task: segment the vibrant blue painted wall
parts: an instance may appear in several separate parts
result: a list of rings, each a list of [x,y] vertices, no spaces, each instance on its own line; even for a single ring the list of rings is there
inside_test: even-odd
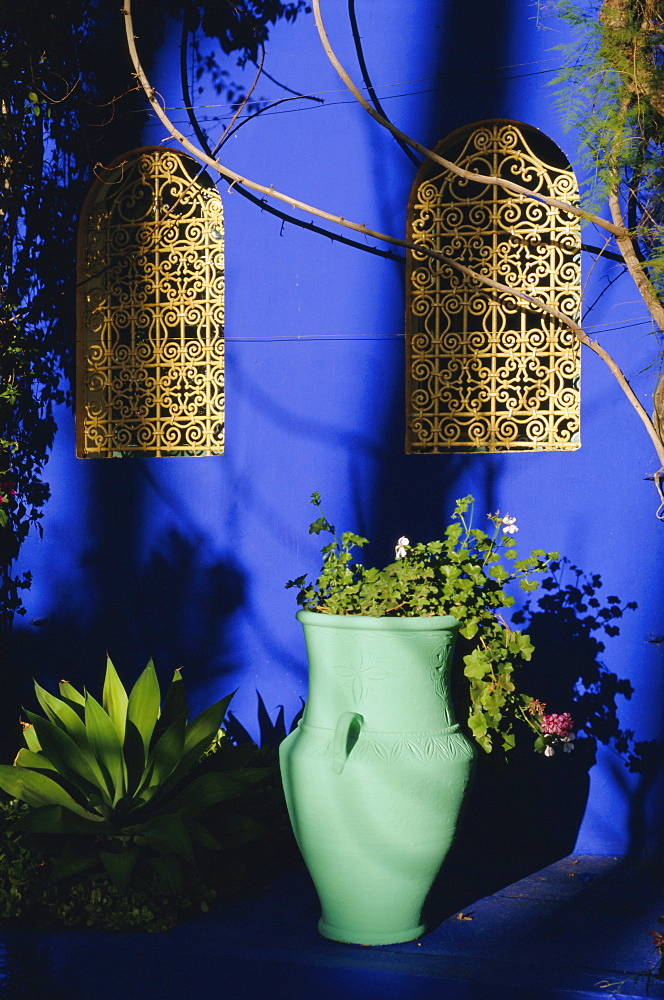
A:
[[[558,549],[587,572],[602,574],[605,593],[638,603],[599,658],[635,688],[632,700],[617,697],[621,724],[642,740],[662,738],[662,648],[650,639],[664,634],[661,574],[662,532],[653,484],[643,479],[658,466],[645,432],[604,365],[588,351],[583,357],[582,445],[579,452],[472,456],[405,456],[403,448],[403,266],[285,224],[250,204],[220,182],[226,217],[227,444],[225,456],[205,459],[81,461],[74,457],[73,415],[65,409],[48,471],[53,496],[46,509],[44,540],[27,543],[21,563],[35,574],[26,617],[17,623],[12,652],[21,687],[35,674],[48,685],[65,676],[98,685],[105,648],[130,676],[154,654],[161,676],[184,664],[192,701],[199,706],[237,686],[235,713],[255,733],[257,689],[274,717],[280,704],[292,718],[306,692],[305,655],[286,578],[318,568],[316,540],[307,535],[312,490],[321,490],[331,521],[376,538],[375,558],[386,556],[398,535],[427,539],[438,533],[456,498],[473,492],[480,514],[498,509],[519,515],[521,548]],[[564,133],[549,83],[560,56],[552,48],[567,37],[558,21],[537,22],[539,4],[526,0],[358,0],[356,7],[366,63],[384,107],[398,126],[430,145],[461,124],[493,116],[525,121],[549,134],[574,162],[574,138]],[[344,89],[320,48],[312,16],[301,16],[294,25],[279,23],[271,33],[265,67],[271,75],[293,89],[325,98],[286,104],[242,127],[224,148],[223,158],[233,169],[303,200],[399,237],[405,233],[405,204],[416,169],[394,140],[368,117]],[[631,775],[614,751],[600,746],[578,832],[579,851],[616,854],[657,842],[662,799],[659,775]],[[653,393],[656,344],[637,294],[626,277],[611,287],[590,314],[587,327],[616,355],[644,401]],[[323,7],[332,44],[355,79],[360,80],[345,2],[328,0]],[[165,46],[155,77],[177,122],[186,120],[177,91],[176,46]],[[587,259],[585,301],[592,303],[616,272],[613,262],[591,267]],[[257,87],[261,97],[275,101],[285,94],[266,79]],[[563,783],[567,762],[537,760],[540,776],[554,766]],[[145,143],[162,142],[162,127],[154,123],[145,129]],[[550,803],[552,828],[565,808],[564,794]],[[211,93],[200,104],[219,103]]]

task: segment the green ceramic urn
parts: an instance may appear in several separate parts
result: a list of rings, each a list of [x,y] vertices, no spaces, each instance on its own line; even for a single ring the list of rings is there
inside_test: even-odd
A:
[[[301,611],[296,616],[303,626],[309,661],[309,696],[299,727],[280,745],[280,764],[289,813],[295,836],[319,895],[322,911],[318,929],[325,937],[344,942],[379,945],[411,940],[423,934],[422,909],[428,893],[453,840],[473,768],[475,749],[456,723],[450,695],[451,661],[459,623],[450,616],[411,618],[341,616]]]

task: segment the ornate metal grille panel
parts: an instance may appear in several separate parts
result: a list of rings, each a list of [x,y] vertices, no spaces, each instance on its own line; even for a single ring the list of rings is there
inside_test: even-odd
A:
[[[100,457],[221,454],[224,447],[224,253],[222,204],[213,183],[191,157],[165,148],[145,148],[131,153],[115,163],[92,187],[82,213],[79,241],[79,288],[77,370],[77,454],[81,457]]]
[[[579,448],[579,344],[567,326],[513,295],[494,291],[437,260],[414,251],[409,254],[407,280],[407,451],[414,453],[568,450]],[[580,230],[576,217],[508,193],[502,188],[462,179],[429,160],[423,165],[413,186],[409,207],[409,238],[500,282],[538,297],[578,322],[580,303]],[[470,171],[501,176],[537,192],[569,201],[579,196],[573,171],[555,143],[528,125],[492,120],[461,129],[439,144],[437,152]]]

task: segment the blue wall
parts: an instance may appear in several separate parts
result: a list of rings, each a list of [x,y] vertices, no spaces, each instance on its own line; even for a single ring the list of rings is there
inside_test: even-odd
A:
[[[48,474],[53,496],[46,509],[44,541],[33,537],[23,550],[22,565],[35,574],[26,617],[17,623],[11,651],[21,690],[33,674],[48,686],[63,676],[98,687],[106,648],[122,673],[132,677],[152,654],[163,677],[184,664],[191,701],[198,707],[238,686],[234,712],[255,733],[257,689],[274,717],[280,704],[291,719],[306,692],[305,652],[285,579],[318,568],[316,539],[307,535],[312,490],[320,490],[331,521],[374,538],[376,559],[386,556],[400,534],[426,540],[439,532],[457,497],[473,492],[479,513],[508,510],[520,519],[519,549],[557,549],[587,573],[602,574],[604,594],[639,603],[599,655],[607,670],[634,685],[632,700],[616,696],[620,725],[642,741],[662,738],[662,644],[649,641],[664,634],[660,572],[662,536],[653,484],[644,480],[658,465],[645,433],[604,364],[588,351],[583,356],[582,447],[578,452],[471,456],[405,456],[403,448],[403,266],[286,224],[219,183],[226,215],[227,454],[208,459],[76,460],[72,413],[64,408]],[[386,111],[400,128],[430,145],[460,125],[492,116],[526,121],[550,135],[575,162],[574,138],[564,133],[549,83],[566,30],[551,17],[541,26],[532,0],[358,0],[356,9],[367,67]],[[282,105],[240,128],[221,155],[232,169],[313,204],[397,236],[405,234],[405,205],[416,168],[396,142],[354,103],[322,53],[312,16],[302,16],[293,24],[279,23],[270,33],[265,68],[290,88],[324,98],[324,103],[302,100]],[[658,774],[631,775],[614,750],[600,745],[574,826],[579,851],[618,854],[657,841],[661,801]],[[657,351],[644,308],[627,277],[613,284],[588,316],[588,331],[614,352],[643,400],[652,394],[655,373],[646,369]],[[323,9],[333,46],[357,82],[360,78],[345,3],[328,0]],[[178,48],[167,41],[155,74],[176,121],[184,122],[173,64]],[[574,650],[561,643],[559,664],[543,657],[534,682],[555,690],[557,669],[568,682],[575,677]],[[584,296],[589,306],[620,266],[587,258]],[[584,756],[536,761],[541,777],[553,767],[563,786]],[[279,100],[285,92],[265,78],[257,88],[262,99]],[[145,129],[145,143],[161,143],[164,129],[154,122]],[[551,813],[565,809],[565,794],[559,792]],[[211,91],[199,103],[219,103]]]

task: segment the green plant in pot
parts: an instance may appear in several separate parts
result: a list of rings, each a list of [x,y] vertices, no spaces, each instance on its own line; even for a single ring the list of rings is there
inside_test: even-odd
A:
[[[557,554],[537,551],[520,560],[515,548],[516,519],[508,515],[491,516],[492,534],[472,526],[473,497],[460,500],[441,540],[411,545],[407,538],[398,539],[394,561],[380,570],[355,561],[353,551],[368,541],[348,531],[338,539],[316,492],[311,499],[320,512],[309,532],[332,536],[322,549],[323,566],[315,583],[302,576],[287,583],[297,591],[309,662],[309,695],[301,723],[280,747],[282,777],[294,832],[319,894],[323,913],[318,927],[327,938],[365,944],[384,944],[416,938],[425,930],[420,916],[424,900],[453,840],[472,771],[476,744],[489,752],[497,743],[503,751],[514,746],[517,719],[533,733],[535,748],[546,753],[573,745],[572,722],[568,714],[546,716],[542,703],[517,691],[514,672],[520,659],[529,659],[533,648],[527,636],[509,629],[500,612],[515,601],[504,588],[514,582],[527,592],[537,586],[533,576],[544,571]],[[452,659],[458,634],[473,645],[463,658],[469,701],[468,736],[456,719],[451,694]]]
[[[149,663],[128,694],[108,659],[101,702],[63,680],[59,698],[35,683],[36,695],[45,716],[27,712],[28,723],[24,729],[25,747],[20,750],[13,765],[0,765],[0,789],[28,807],[19,810],[11,829],[38,846],[51,865],[49,885],[85,873],[106,872],[118,892],[123,893],[136,876],[147,871],[155,872],[177,896],[196,867],[198,853],[218,849],[218,843],[204,822],[204,812],[224,800],[241,794],[247,783],[261,779],[261,769],[202,773],[192,778],[192,771],[217,736],[232,695],[226,696],[189,721],[180,672],[176,672],[162,705],[160,690],[153,664]]]

